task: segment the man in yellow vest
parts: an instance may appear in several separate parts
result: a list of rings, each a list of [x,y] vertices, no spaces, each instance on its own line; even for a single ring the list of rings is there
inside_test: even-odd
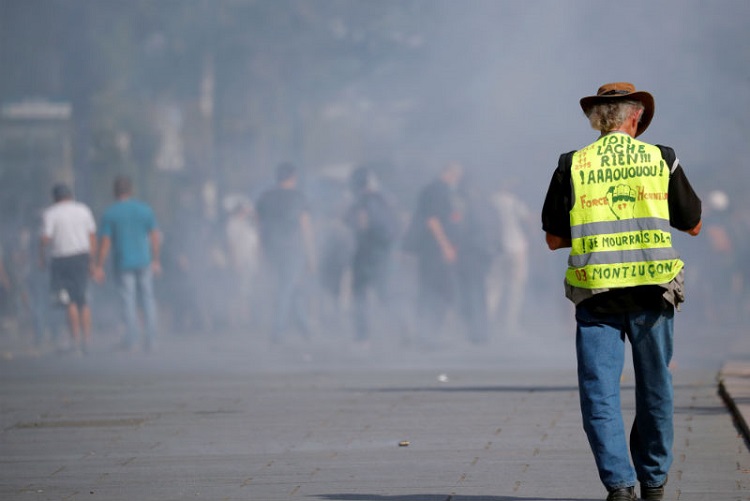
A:
[[[635,501],[635,483],[639,481],[641,499],[662,500],[672,457],[673,433],[673,388],[669,366],[673,351],[673,311],[683,300],[683,264],[672,244],[671,227],[697,236],[701,228],[701,204],[672,149],[636,140],[646,130],[654,114],[654,99],[650,93],[636,90],[633,84],[622,82],[602,85],[596,95],[582,98],[579,102],[592,127],[601,133],[596,141],[582,149],[561,155],[549,186],[541,217],[549,249],[571,248],[565,280],[566,296],[576,304],[576,342],[579,388],[583,424],[601,479],[608,492],[607,501]],[[630,434],[630,458],[620,403],[620,379],[624,364],[626,338],[631,344],[636,386],[636,415]]]

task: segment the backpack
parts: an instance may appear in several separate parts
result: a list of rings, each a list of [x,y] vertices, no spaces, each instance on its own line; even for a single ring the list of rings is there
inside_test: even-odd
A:
[[[397,214],[393,208],[380,194],[374,193],[367,193],[361,200],[359,205],[361,210],[364,210],[367,216],[368,225],[364,236],[372,243],[378,245],[389,246],[398,239],[400,231],[400,226]]]

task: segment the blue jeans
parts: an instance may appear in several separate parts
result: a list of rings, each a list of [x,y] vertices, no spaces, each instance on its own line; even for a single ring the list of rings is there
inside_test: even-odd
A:
[[[353,321],[355,328],[355,341],[367,341],[370,337],[370,325],[368,311],[368,290],[373,289],[381,305],[387,308],[396,317],[396,308],[391,303],[390,299],[389,282],[392,266],[390,249],[369,250],[361,247],[355,255],[352,268]]]
[[[580,304],[576,310],[577,330],[576,341],[580,402],[584,428],[597,465],[601,481],[608,490],[635,485],[636,478],[646,486],[658,486],[664,483],[672,463],[673,429],[673,392],[671,372],[668,367],[673,353],[674,308],[670,306],[662,310],[649,310],[632,313],[601,315],[595,314]],[[631,467],[621,409],[620,392],[620,380],[624,362],[626,336],[631,343],[635,377],[635,418],[630,435],[630,452],[633,463]]]
[[[305,339],[310,336],[310,330],[307,311],[306,280],[305,256],[280,252],[272,261],[276,275],[276,301],[274,317],[274,323],[271,340],[280,343],[291,319]]]
[[[153,276],[150,266],[142,269],[119,271],[118,276],[119,291],[126,329],[124,344],[131,346],[136,342],[139,336],[138,299],[142,308],[145,327],[145,337],[144,342],[149,346],[155,341],[157,329],[157,317],[156,304],[153,286]]]

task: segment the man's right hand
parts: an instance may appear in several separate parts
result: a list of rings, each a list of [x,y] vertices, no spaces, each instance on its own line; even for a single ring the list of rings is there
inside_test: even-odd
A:
[[[95,266],[92,270],[92,277],[96,283],[100,284],[104,282],[106,277],[104,270],[102,266]]]

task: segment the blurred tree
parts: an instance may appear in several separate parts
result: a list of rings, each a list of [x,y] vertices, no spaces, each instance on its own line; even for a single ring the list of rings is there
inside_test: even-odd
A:
[[[363,161],[375,148],[370,145],[398,130],[400,116],[409,106],[398,108],[420,89],[387,87],[396,76],[419,71],[419,62],[433,8],[426,2],[372,2],[277,0],[229,0],[94,2],[78,0],[5,0],[0,6],[0,63],[6,71],[0,82],[0,95],[4,101],[38,95],[68,100],[74,105],[75,159],[79,190],[99,206],[107,202],[111,177],[120,171],[134,176],[139,189],[151,197],[175,185],[155,168],[160,145],[158,110],[173,109],[181,114],[186,178],[215,180],[221,188],[246,188],[266,177],[278,160],[289,159],[314,169],[327,163]],[[366,135],[361,126],[369,121],[382,124]],[[387,88],[387,95],[371,92],[372,88]],[[415,14],[421,15],[420,29],[414,26]]]

